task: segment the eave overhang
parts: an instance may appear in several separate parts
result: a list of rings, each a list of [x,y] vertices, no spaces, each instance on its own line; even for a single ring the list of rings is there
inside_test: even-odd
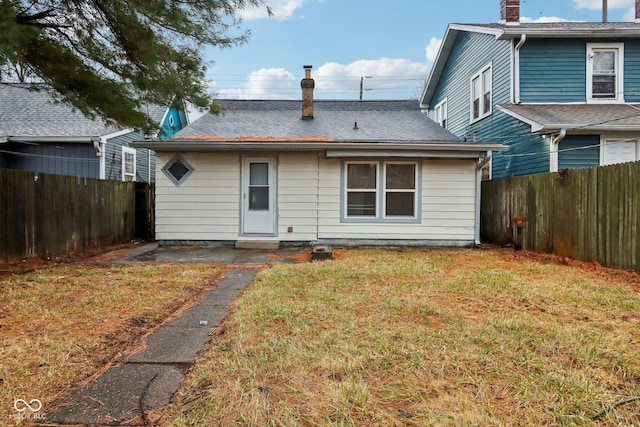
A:
[[[276,152],[280,151],[297,152],[326,151],[327,157],[442,157],[475,158],[484,157],[488,151],[502,151],[507,150],[506,145],[491,143],[439,142],[435,141],[415,142],[389,141],[391,142],[323,141],[289,140],[285,141],[243,141],[231,140],[227,141],[194,139],[155,140],[136,141],[129,145],[135,148],[146,148],[160,152],[208,152],[233,151],[246,152],[267,151]]]

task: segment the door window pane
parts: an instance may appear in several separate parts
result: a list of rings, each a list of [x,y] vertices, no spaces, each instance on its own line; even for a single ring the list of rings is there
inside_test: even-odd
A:
[[[258,162],[249,164],[249,210],[269,210],[269,163],[263,163]]]
[[[269,185],[269,167],[268,163],[250,163],[250,185]]]
[[[249,187],[249,210],[269,210],[269,187]]]

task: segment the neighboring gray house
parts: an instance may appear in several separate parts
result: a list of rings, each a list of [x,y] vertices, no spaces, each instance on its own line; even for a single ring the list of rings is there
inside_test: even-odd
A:
[[[100,119],[89,119],[69,105],[57,102],[48,89],[34,90],[32,85],[0,84],[0,168],[16,169],[44,173],[110,180],[155,182],[155,154],[147,149],[129,147],[130,142],[144,138],[143,134],[132,129],[106,124]],[[173,130],[180,129],[187,124],[183,109],[181,114],[178,108],[158,107],[149,107],[149,113],[155,121],[163,124],[164,134],[173,135],[165,129],[170,123]]]
[[[480,170],[484,160],[506,147],[498,144],[464,142],[422,114],[417,101],[313,101],[314,82],[307,67],[307,76],[302,81],[302,101],[218,101],[228,110],[219,116],[208,114],[195,121],[170,139],[134,142],[134,147],[155,149],[158,161],[156,196],[156,239],[164,243],[235,244],[259,241],[288,245],[319,243],[348,244],[408,244],[438,246],[465,246],[479,243]]]

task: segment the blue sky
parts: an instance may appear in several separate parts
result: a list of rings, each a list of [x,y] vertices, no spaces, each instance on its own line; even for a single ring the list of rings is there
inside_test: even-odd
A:
[[[398,0],[385,2],[373,0],[264,0],[273,8],[274,16],[268,18],[264,10],[248,10],[243,13],[244,22],[241,28],[252,30],[251,38],[245,45],[222,50],[211,48],[206,51],[206,59],[215,62],[208,68],[207,75],[212,92],[219,98],[248,99],[300,99],[299,81],[304,76],[303,65],[313,65],[313,76],[316,82],[315,97],[325,99],[359,99],[360,80],[364,77],[363,99],[398,99],[417,98],[434,59],[448,23],[491,23],[499,21],[499,0]],[[521,0],[521,21],[602,21],[602,0]],[[634,17],[634,0],[609,0],[609,21],[631,21]]]

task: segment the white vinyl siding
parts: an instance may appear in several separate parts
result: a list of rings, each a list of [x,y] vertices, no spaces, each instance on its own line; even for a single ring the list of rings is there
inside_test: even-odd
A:
[[[237,240],[239,235],[240,159],[238,154],[214,153],[184,153],[180,156],[193,167],[194,171],[179,187],[169,180],[164,173],[157,173],[156,196],[156,239],[161,240],[203,241],[210,240]],[[159,169],[174,157],[174,153],[157,153],[157,164]]]
[[[280,154],[278,164],[279,168],[278,175],[278,187],[279,239],[285,241],[316,241],[318,214],[317,210],[318,176],[318,158],[315,154]]]
[[[476,160],[421,160],[421,178],[420,217],[417,222],[397,223],[367,223],[341,222],[340,217],[341,210],[340,196],[341,192],[340,179],[341,161],[337,159],[322,159],[320,172],[319,227],[319,239],[408,240],[415,240],[439,242],[444,244],[473,243],[475,236]]]
[[[420,175],[419,218],[407,223],[345,223],[341,221],[341,169],[344,161],[340,159],[326,159],[323,153],[282,153],[277,156],[278,230],[277,240],[305,242],[352,239],[381,240],[432,241],[436,244],[466,245],[474,243],[475,233],[476,160],[418,160]],[[182,158],[192,166],[194,172],[178,187],[162,173],[157,174],[156,201],[156,238],[161,241],[240,241],[240,194],[241,158],[239,153],[181,153]],[[174,157],[176,153],[158,153],[158,170]]]

